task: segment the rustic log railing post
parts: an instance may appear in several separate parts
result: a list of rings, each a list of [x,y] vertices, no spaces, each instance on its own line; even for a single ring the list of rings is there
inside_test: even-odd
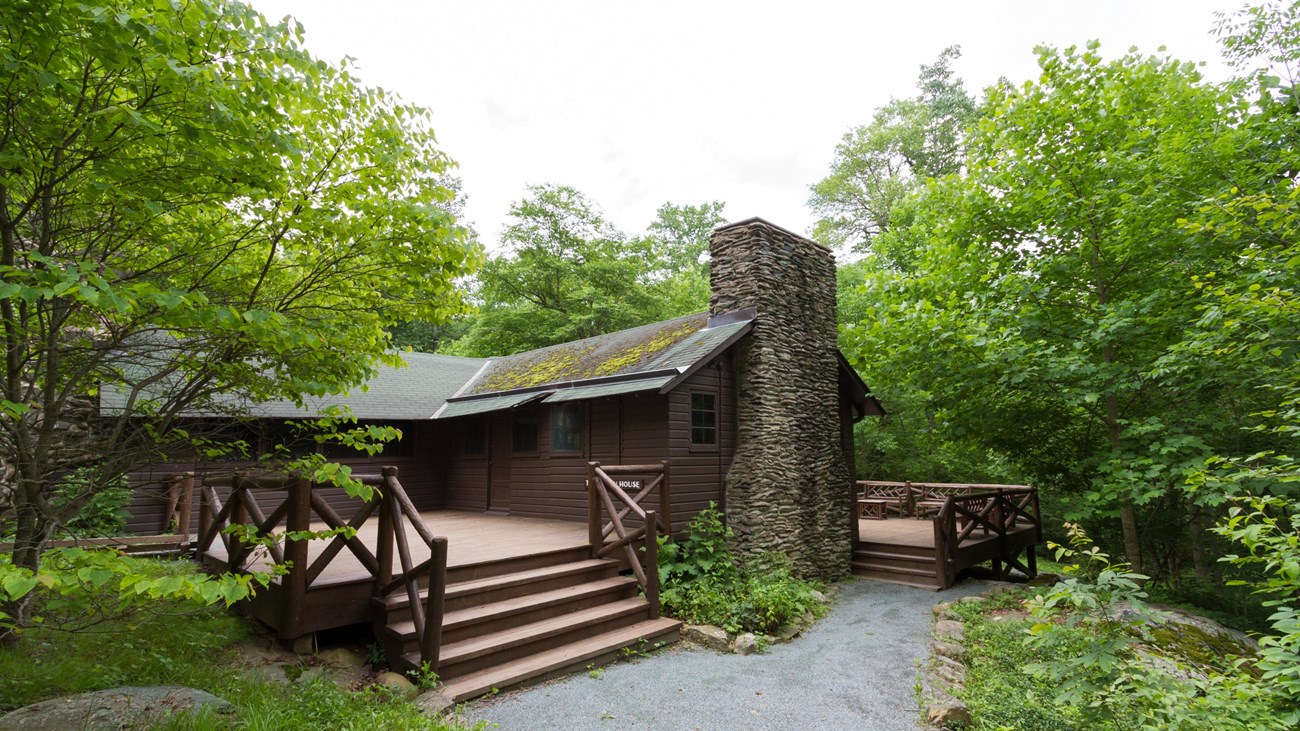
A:
[[[660,593],[658,563],[658,526],[656,512],[652,510],[646,512],[645,525],[646,535],[645,539],[646,553],[645,565],[646,582],[645,591],[647,601],[649,605],[650,619],[658,619],[660,615]]]
[[[288,572],[282,579],[282,585],[285,595],[281,630],[282,636],[289,638],[294,652],[308,652],[311,648],[311,637],[301,632],[307,591],[307,574],[309,562],[309,541],[286,537],[284,551],[285,561],[290,564]],[[310,530],[311,498],[312,483],[305,477],[300,477],[288,487],[287,499],[289,503],[286,515],[286,530],[291,533]]]
[[[176,533],[181,536],[183,545],[190,543],[190,535],[191,517],[195,484],[195,472],[186,472],[181,475],[179,486],[181,491],[178,499]]]
[[[587,480],[588,494],[588,518],[589,542],[593,549],[598,549],[604,542],[600,516],[601,512],[600,498],[598,492],[596,471],[601,464],[597,461],[589,461],[588,466]]]
[[[388,490],[387,479],[391,476],[386,466],[382,472],[384,479],[383,484],[379,487],[384,491],[372,498],[380,501],[378,508],[378,530],[376,552],[378,568],[376,575],[376,589],[387,586],[393,578],[394,542],[394,528],[392,514],[387,505],[395,500]]]
[[[672,535],[673,531],[671,507],[670,472],[670,465],[668,460],[662,460],[662,480],[659,487],[660,493],[660,511],[667,534]]]
[[[196,553],[200,553],[206,550],[210,544],[212,539],[209,533],[215,522],[216,508],[211,502],[207,491],[204,486],[200,486],[200,499],[198,545],[196,547]],[[201,559],[201,554],[195,557]]]
[[[227,500],[231,504],[230,525],[248,525],[248,514],[239,497],[240,490],[246,489],[243,476],[235,473],[231,481],[232,488]],[[248,550],[248,544],[242,540],[236,540],[231,543],[228,553],[230,568],[233,572],[242,569]]]
[[[439,537],[434,539],[431,545],[428,592],[425,607],[424,633],[421,639],[420,650],[422,663],[427,662],[432,670],[438,670],[440,659],[440,650],[444,609],[448,542],[445,537]]]

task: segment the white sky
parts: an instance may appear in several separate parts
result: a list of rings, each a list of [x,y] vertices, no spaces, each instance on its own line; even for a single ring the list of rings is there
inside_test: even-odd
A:
[[[326,60],[355,57],[361,79],[431,109],[440,144],[458,162],[468,198],[466,214],[490,248],[497,242],[511,202],[524,196],[528,184],[552,182],[574,186],[598,203],[611,221],[627,233],[641,233],[661,204],[724,200],[730,221],[757,215],[797,232],[809,230],[814,220],[806,205],[809,187],[827,173],[835,144],[846,130],[869,121],[875,109],[894,97],[912,96],[920,64],[933,63],[944,46],[960,44],[964,56],[954,68],[973,93],[1004,76],[1019,84],[1037,75],[1032,49],[1038,42],[1062,46],[1100,39],[1104,55],[1113,57],[1133,46],[1153,54],[1161,44],[1177,59],[1208,62],[1206,73],[1212,79],[1227,78],[1212,34],[1214,12],[1241,8],[1241,0],[1080,0],[859,2],[735,2],[621,1],[559,2],[348,0],[251,0],[256,8],[273,19],[292,14],[305,26],[307,48]]]

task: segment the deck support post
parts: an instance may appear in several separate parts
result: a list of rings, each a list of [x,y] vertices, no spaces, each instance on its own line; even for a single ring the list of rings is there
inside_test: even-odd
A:
[[[248,524],[248,513],[240,499],[240,491],[246,489],[244,478],[241,474],[234,474],[231,481],[232,488],[228,498],[231,509],[229,520],[230,526]],[[232,572],[242,570],[248,549],[244,541],[236,539],[232,541],[228,552],[229,568]]]
[[[597,461],[589,461],[588,466],[587,477],[588,499],[588,528],[589,542],[593,550],[598,550],[604,541],[600,520],[600,506],[596,480],[596,470],[601,464]]]
[[[649,604],[650,619],[658,619],[660,615],[660,595],[658,561],[658,521],[655,510],[646,511],[645,526],[646,533],[645,542],[646,557],[645,563],[646,584],[645,588],[646,598]],[[665,471],[668,465],[665,461]]]
[[[660,492],[660,512],[666,532],[670,537],[673,532],[671,507],[670,474],[670,467],[669,460],[662,460],[662,480],[659,488]]]
[[[280,631],[282,637],[291,638],[296,648],[304,636],[300,629],[302,625],[307,592],[307,572],[309,565],[309,541],[286,538],[284,550],[285,561],[290,564],[288,572],[281,580],[284,596]],[[287,532],[310,531],[311,496],[312,484],[306,477],[301,477],[288,487],[287,499],[289,503],[286,516],[286,528]],[[309,643],[311,634],[305,634]]]
[[[425,609],[424,633],[421,639],[420,648],[421,661],[429,664],[430,669],[435,671],[439,668],[441,639],[444,611],[448,542],[445,537],[434,538],[431,547],[429,579]]]
[[[195,482],[195,472],[187,472],[180,475],[179,487],[180,491],[176,516],[176,533],[181,536],[182,546],[190,543],[190,531]]]
[[[396,499],[388,492],[382,492],[373,499],[381,500],[377,510],[379,518],[376,553],[378,568],[376,575],[376,591],[392,582],[393,574],[394,546],[394,527],[392,513],[387,508],[387,503]],[[386,467],[381,471],[385,479],[380,488],[381,492],[388,489],[388,478],[396,474],[396,467]]]

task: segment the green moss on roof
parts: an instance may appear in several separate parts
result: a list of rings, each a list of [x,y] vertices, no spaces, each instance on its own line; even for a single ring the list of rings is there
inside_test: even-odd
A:
[[[504,391],[555,383],[631,373],[643,370],[658,356],[702,329],[707,322],[707,314],[698,314],[584,340],[552,346],[492,361],[488,369],[469,392],[475,394]]]

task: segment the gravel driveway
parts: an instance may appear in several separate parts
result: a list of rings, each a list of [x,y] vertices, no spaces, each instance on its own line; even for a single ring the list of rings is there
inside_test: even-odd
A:
[[[977,593],[988,586],[969,580],[943,594],[866,580],[845,582],[831,613],[800,637],[758,655],[738,656],[677,644],[655,656],[608,666],[599,679],[582,674],[470,704],[462,711],[465,720],[487,720],[505,731],[652,729],[716,731],[731,729],[810,729],[874,731],[913,731],[917,726],[916,690],[918,662],[925,656],[932,621],[931,604]]]

